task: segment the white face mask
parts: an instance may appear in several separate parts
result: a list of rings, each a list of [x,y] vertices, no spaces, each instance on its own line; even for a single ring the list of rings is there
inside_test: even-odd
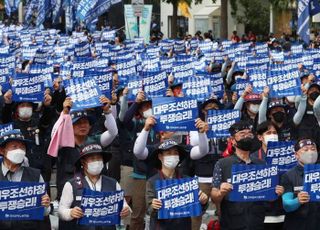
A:
[[[249,106],[249,110],[253,113],[255,114],[259,112],[259,109],[260,105],[258,104],[250,104]]]
[[[318,157],[318,153],[315,151],[307,151],[303,153],[300,156],[300,161],[304,164],[312,164],[316,163]]]
[[[151,108],[143,112],[143,117],[146,119],[151,116],[152,116],[152,109]]]
[[[19,117],[23,119],[27,119],[31,118],[32,114],[32,107],[22,107],[18,109],[18,113]]]
[[[175,168],[178,164],[180,160],[179,156],[178,155],[174,155],[172,156],[164,156],[163,161],[164,166],[169,169],[175,169]]]
[[[6,158],[10,161],[15,164],[21,164],[24,160],[26,153],[26,151],[22,149],[14,149],[16,150],[11,150],[7,152]]]
[[[103,168],[103,161],[93,161],[95,162],[91,162],[87,163],[87,172],[92,175],[95,176],[100,174]]]
[[[271,135],[265,135],[264,138],[264,142],[267,146],[269,142],[277,142],[278,140],[278,135],[274,134],[269,134]]]

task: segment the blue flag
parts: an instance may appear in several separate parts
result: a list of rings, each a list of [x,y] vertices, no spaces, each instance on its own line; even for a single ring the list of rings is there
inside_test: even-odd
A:
[[[320,200],[320,165],[318,164],[307,164],[305,165],[304,166],[304,182],[303,191],[308,192],[310,199],[311,202],[319,202]]]
[[[124,193],[123,191],[107,192],[102,192],[94,191],[85,188],[83,191],[81,203],[81,207],[83,211],[84,215],[78,222],[81,225],[99,226],[118,225],[120,224],[120,213],[123,207]]]
[[[299,0],[298,3],[298,30],[297,32],[298,34],[306,44],[309,44],[310,42],[310,31],[309,26],[310,14],[310,10],[309,3],[310,5],[310,0]]]
[[[5,0],[5,10],[7,15],[10,16],[11,14],[12,8],[11,10],[11,5],[10,4],[11,0]]]
[[[99,0],[81,0],[78,5],[76,15],[76,19],[77,17],[78,21],[84,21],[84,20],[87,16],[88,12],[93,8],[98,1]]]
[[[18,182],[14,182],[0,181],[0,201],[1,205],[0,210],[0,220],[11,220],[9,221],[18,220],[43,220],[44,214],[44,208],[41,204],[41,198],[46,192],[44,183]]]
[[[310,15],[313,16],[319,13],[320,13],[320,7],[319,0],[310,0]]]
[[[271,201],[277,199],[277,195],[275,192],[275,188],[279,183],[278,171],[277,166],[251,165],[241,164],[232,165],[232,176],[231,183],[233,188],[229,195],[230,201],[239,202],[264,201]]]
[[[279,142],[268,142],[266,157],[266,161],[268,165],[274,165],[278,166],[279,173],[283,173],[287,171],[293,167],[297,164],[297,161],[294,152],[294,146],[295,142],[291,141],[281,141]]]
[[[177,179],[157,180],[155,187],[157,194],[157,199],[162,200],[162,207],[158,211],[158,219],[168,219],[188,217],[199,216],[201,215],[201,205],[199,201],[198,195],[199,191],[199,187],[197,178],[180,178],[182,179]]]
[[[66,94],[72,98],[73,103],[72,110],[76,111],[88,108],[92,108],[101,106],[100,100],[99,99],[102,94],[100,90],[98,85],[96,83],[95,79],[76,78],[76,79],[65,80],[64,83]]]
[[[208,114],[207,121],[209,125],[209,130],[207,134],[209,138],[215,138],[228,137],[230,136],[229,129],[233,124],[240,120],[240,111],[238,110],[208,110]]]
[[[160,97],[152,99],[152,105],[153,115],[155,116],[156,120],[155,130],[160,131],[185,131],[196,130],[195,123],[195,119],[198,118],[198,109],[197,100],[188,98],[168,97]]]

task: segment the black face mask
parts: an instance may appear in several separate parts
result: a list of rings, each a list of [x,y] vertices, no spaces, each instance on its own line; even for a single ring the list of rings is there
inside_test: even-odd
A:
[[[272,115],[275,121],[279,123],[283,122],[285,118],[285,113],[283,112],[279,111],[277,112]]]
[[[237,145],[236,147],[244,151],[250,151],[252,149],[253,143],[253,138],[251,137],[248,137],[244,138],[238,141],[236,141]]]
[[[312,93],[311,93],[309,97],[314,101],[315,101],[320,94],[319,92],[314,92]]]

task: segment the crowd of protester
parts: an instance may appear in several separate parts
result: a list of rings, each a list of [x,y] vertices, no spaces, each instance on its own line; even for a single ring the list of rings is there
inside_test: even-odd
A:
[[[270,86],[265,86],[262,92],[256,94],[255,85],[247,84],[240,94],[236,82],[250,78],[246,68],[240,68],[235,58],[226,50],[235,49],[246,43],[245,48],[235,51],[237,55],[255,57],[261,56],[255,47],[261,46],[268,51],[262,54],[269,58],[268,69],[276,65],[284,68],[289,64],[285,61],[295,55],[291,48],[300,45],[292,43],[287,35],[277,39],[272,34],[266,43],[256,43],[257,38],[251,31],[240,38],[235,31],[229,41],[216,43],[211,32],[186,36],[182,44],[183,49],[178,51],[173,40],[169,49],[162,49],[163,35],[151,36],[151,42],[127,41],[121,35],[111,41],[103,38],[103,33],[74,32],[71,36],[61,35],[56,31],[42,31],[12,26],[1,26],[2,38],[0,60],[5,55],[15,57],[15,65],[13,69],[0,62],[0,70],[9,69],[10,80],[2,84],[0,120],[2,124],[12,123],[14,129],[1,133],[0,148],[3,158],[0,168],[0,181],[47,182],[47,193],[42,198],[41,204],[45,209],[43,221],[1,221],[0,229],[50,229],[49,214],[53,212],[52,201],[58,200],[59,229],[116,229],[117,226],[93,227],[80,226],[77,220],[84,216],[79,200],[84,188],[104,192],[124,190],[125,201],[120,215],[126,227],[131,230],[154,229],[200,229],[202,217],[159,220],[156,213],[163,204],[157,197],[154,181],[197,176],[199,184],[199,198],[203,215],[211,201],[214,206],[222,229],[256,230],[261,229],[317,229],[320,215],[319,203],[309,202],[309,194],[303,191],[303,165],[317,163],[317,151],[320,144],[320,86],[317,82],[317,71],[302,61],[303,55],[319,53],[319,35],[307,50],[303,48],[299,61],[290,63],[299,74],[301,94],[272,98]],[[168,59],[180,60],[182,55],[190,63],[202,61],[201,70],[194,68],[194,79],[201,72],[210,75],[220,74],[223,84],[223,94],[209,93],[204,100],[198,102],[199,116],[193,123],[197,131],[176,132],[170,131],[155,131],[156,120],[152,113],[152,99],[142,88],[133,96],[117,66],[122,60],[123,51],[136,61],[135,72],[136,76],[149,69],[143,63],[141,56],[157,46],[161,49],[146,58],[157,59],[158,71],[166,71],[168,87],[163,97],[185,97],[183,83],[176,80],[170,69],[163,70],[159,60]],[[287,141],[296,141],[295,150],[297,165],[281,176],[281,180],[275,189],[278,199],[268,202],[231,202],[228,195],[232,188],[230,181],[232,164],[265,164],[268,142]],[[100,96],[99,101],[104,106],[74,111],[72,98],[67,95],[64,86],[64,80],[74,77],[63,72],[64,64],[76,62],[75,52],[70,52],[78,42],[89,44],[91,54],[85,58],[98,60],[107,57],[109,61],[107,66],[99,66],[99,70],[112,73],[112,97]],[[36,102],[14,100],[14,87],[3,87],[5,83],[13,86],[18,73],[28,74],[37,63],[33,57],[24,58],[23,47],[49,48],[46,64],[52,68],[52,87],[47,87],[43,93],[43,100]],[[208,138],[207,133],[210,128],[207,119],[209,110],[237,110],[241,112],[241,120],[230,127],[230,136],[221,138]],[[54,134],[59,134],[59,124],[64,120],[70,120],[70,126],[65,128],[64,136],[66,145],[57,147],[56,157],[48,153],[48,148],[55,144]],[[55,168],[57,197],[52,197],[50,183]],[[284,53],[284,60],[273,59],[272,52]],[[203,43],[209,44],[210,50],[200,50]],[[66,51],[58,55],[57,49]]]

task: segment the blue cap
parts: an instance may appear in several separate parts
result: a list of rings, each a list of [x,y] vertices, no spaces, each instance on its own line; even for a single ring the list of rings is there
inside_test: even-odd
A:
[[[23,135],[19,129],[15,129],[7,132],[4,132],[0,138],[0,147],[4,147],[8,142],[13,141],[18,141],[23,142],[28,148],[31,143],[33,143],[29,140],[25,139]]]
[[[88,115],[88,113],[87,112],[83,110],[78,110],[80,111],[74,111],[70,113],[71,119],[72,117],[72,121],[73,125],[75,123],[82,118],[87,118],[90,124],[93,124],[94,122],[94,118],[92,116]]]

